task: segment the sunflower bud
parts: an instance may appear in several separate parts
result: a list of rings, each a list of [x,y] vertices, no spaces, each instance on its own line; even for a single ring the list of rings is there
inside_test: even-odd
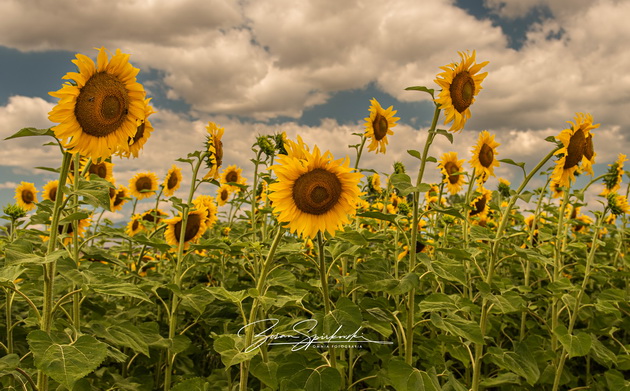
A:
[[[396,174],[404,174],[405,172],[405,167],[403,163],[401,162],[395,162],[393,166],[395,175]]]
[[[510,182],[502,178],[499,178],[499,182],[497,190],[501,195],[504,198],[508,198],[510,195]]]
[[[18,205],[14,204],[8,204],[3,208],[3,212],[8,216],[14,221],[20,218],[22,218],[26,216],[26,212],[23,208]]]
[[[276,146],[275,146],[278,153],[279,154],[283,155],[287,155],[288,153],[286,149],[285,150],[284,141],[286,136],[284,132],[283,133],[275,134],[273,137]]]
[[[400,202],[399,204],[398,202],[398,213],[401,215],[406,216],[410,214],[411,210],[411,209],[408,204],[409,203],[404,202]]]
[[[263,135],[265,136],[261,136],[257,137],[257,140],[255,145],[258,145],[260,149],[264,152],[266,156],[270,156],[274,155],[275,151],[275,147],[271,141],[269,136]]]

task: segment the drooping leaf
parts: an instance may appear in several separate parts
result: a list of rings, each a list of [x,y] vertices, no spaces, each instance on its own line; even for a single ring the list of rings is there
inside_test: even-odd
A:
[[[476,322],[470,321],[455,315],[451,315],[448,317],[441,317],[434,312],[431,315],[430,320],[432,324],[440,329],[461,337],[476,344],[485,344],[485,342],[479,326]]]
[[[569,334],[565,325],[558,325],[553,331],[556,336],[568,353],[570,358],[574,357],[585,356],[590,351],[592,342],[591,338],[587,333],[579,332],[575,335]]]

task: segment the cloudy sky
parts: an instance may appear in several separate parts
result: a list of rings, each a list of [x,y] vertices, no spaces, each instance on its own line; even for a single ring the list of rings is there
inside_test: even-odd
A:
[[[239,164],[251,181],[251,146],[257,135],[285,131],[292,139],[299,133],[308,144],[331,150],[336,157],[355,156],[346,146],[359,140],[350,133],[363,131],[371,97],[386,107],[393,105],[400,118],[385,154],[365,153],[360,165],[389,175],[393,162],[403,161],[411,172],[417,172],[417,161],[405,152],[409,149],[421,150],[434,108],[427,94],[405,90],[406,86],[421,85],[438,89],[434,81],[440,67],[459,60],[458,51],[476,50],[478,61],[491,61],[484,71],[489,71],[465,129],[455,136],[454,145],[440,137],[430,152],[437,158],[451,149],[467,160],[480,131],[487,130],[497,135],[499,157],[534,165],[551,147],[543,138],[560,133],[577,112],[589,112],[601,126],[596,132],[596,172],[602,173],[620,152],[630,153],[628,131],[630,123],[630,52],[626,43],[630,41],[630,0],[393,0],[259,0],[255,1],[195,0],[84,0],[80,4],[73,0],[3,0],[0,4],[0,136],[2,140],[23,127],[52,127],[46,116],[57,101],[47,93],[61,88],[63,74],[76,70],[71,62],[77,52],[95,58],[98,46],[131,54],[130,62],[141,70],[138,79],[143,83],[157,113],[150,117],[155,129],[139,159],[114,159],[116,181],[124,185],[135,172],[154,171],[161,179],[175,160],[202,146],[208,120],[224,126],[225,165]],[[0,141],[0,205],[12,202],[15,186],[21,181],[33,182],[40,190],[53,175],[33,167],[60,165],[58,150],[41,145],[49,140],[30,138]],[[502,163],[495,173],[518,185],[523,175]],[[425,181],[439,181],[437,169],[431,164]],[[120,213],[107,215],[113,220],[123,222],[128,217]],[[207,187],[202,190],[214,196],[215,188]],[[495,177],[488,186],[494,189]]]

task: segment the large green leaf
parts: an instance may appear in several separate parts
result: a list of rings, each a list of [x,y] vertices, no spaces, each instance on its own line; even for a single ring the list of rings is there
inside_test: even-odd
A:
[[[17,138],[33,136],[48,136],[55,137],[54,132],[50,129],[39,129],[30,127],[28,128],[23,128],[14,134],[4,139],[7,140]]]
[[[35,366],[53,379],[69,389],[73,388],[75,382],[92,372],[101,364],[107,355],[107,345],[88,335],[82,335],[74,342],[67,344],[54,342],[48,334],[39,330],[35,330],[28,334],[27,340],[33,354]]]
[[[540,376],[540,371],[534,358],[525,344],[521,344],[517,348],[515,352],[511,351],[507,351],[496,347],[492,347],[487,351],[492,357],[494,362],[500,367],[505,369],[525,378],[530,385],[534,385]]]
[[[258,355],[252,359],[250,370],[251,373],[263,383],[267,386],[277,390],[278,386],[278,379],[277,375],[278,365],[275,361],[263,362]]]
[[[584,356],[589,353],[592,343],[591,337],[587,334],[579,331],[576,335],[569,334],[565,325],[558,325],[553,331],[562,345],[569,354],[569,357],[575,357]]]
[[[171,391],[209,391],[214,389],[209,382],[204,379],[205,378],[198,377],[185,380],[171,388]]]
[[[424,298],[420,303],[420,311],[423,312],[446,311],[456,311],[458,308],[453,299],[447,295],[442,293],[434,293]]]
[[[93,327],[96,335],[113,345],[131,348],[133,350],[137,353],[141,353],[148,357],[150,356],[149,351],[149,347],[143,335],[137,327],[129,321],[126,321],[121,323],[111,324],[98,322],[94,322]]]
[[[325,366],[312,369],[306,381],[304,388],[307,391],[332,391],[341,389],[341,382],[342,380],[339,371],[331,367]]]
[[[401,360],[395,357],[388,365],[387,372],[389,380],[395,389],[397,391],[440,391],[442,390],[436,377],[412,367]]]
[[[257,354],[258,350],[256,349],[249,352],[244,352],[244,347],[243,338],[235,335],[221,335],[214,341],[213,346],[215,350],[220,354],[222,363],[227,367],[241,363],[241,362],[249,360]]]
[[[431,314],[430,321],[434,326],[458,336],[462,337],[467,340],[477,344],[485,344],[479,325],[475,322],[465,319],[455,315],[451,315],[443,318],[434,312]]]

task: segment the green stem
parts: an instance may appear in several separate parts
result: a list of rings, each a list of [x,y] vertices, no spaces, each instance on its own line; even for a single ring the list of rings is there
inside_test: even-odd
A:
[[[587,257],[582,284],[574,305],[574,309],[571,314],[567,331],[568,335],[572,334],[586,288],[590,275],[595,253],[597,249],[599,240],[598,239],[602,221],[606,212],[606,208],[603,213],[599,217],[596,223],[596,228],[594,231],[590,250]],[[559,363],[556,369],[552,391],[557,391],[565,362],[568,355],[567,350],[563,347]],[[555,329],[551,331],[554,332]]]
[[[256,219],[256,211],[258,204],[256,198],[257,189],[258,183],[257,178],[258,180],[258,168],[260,157],[262,153],[262,149],[257,152],[256,158],[254,162],[254,168],[253,185],[251,197],[251,218],[252,238],[253,242],[257,240]]]
[[[318,254],[320,279],[322,287],[322,291],[324,304],[325,316],[331,313],[331,302],[329,294],[328,285],[328,275],[325,262],[325,246],[322,233],[320,230],[317,234]],[[336,369],[337,368],[335,348],[331,347],[329,348],[330,360],[330,366]]]
[[[405,362],[412,366],[413,358],[413,341],[415,313],[415,288],[408,293],[407,305],[408,304],[406,324]],[[411,242],[409,245],[409,267],[408,272],[412,273],[415,269],[416,253],[415,249],[418,233],[419,209],[419,191],[413,192],[413,208],[412,227]],[[424,173],[430,145],[432,144],[435,136],[435,130],[440,112],[439,106],[436,106],[431,126],[428,132],[423,152],[420,166],[416,182],[416,187],[422,183]]]
[[[281,240],[284,230],[282,227],[278,227],[278,230],[263,264],[256,286],[256,290],[259,296],[263,296],[264,294],[266,280],[267,276],[271,269],[276,251]],[[245,326],[251,325],[245,329],[246,339],[245,346],[248,347],[252,345],[254,330],[252,323],[254,322],[260,303],[259,298],[255,296],[250,311],[249,319],[243,315]],[[247,390],[247,386],[249,373],[249,360],[240,363],[240,390]]]
[[[557,148],[548,153],[532,170],[526,177],[523,182],[511,198],[502,217],[496,232],[495,239],[492,245],[489,263],[484,282],[489,286],[491,285],[498,256],[499,245],[511,213],[512,208],[522,192],[531,179],[554,154]],[[484,344],[475,344],[475,354],[473,364],[473,377],[471,391],[478,391],[479,389],[481,370],[481,361],[483,357],[483,348]],[[488,300],[485,296],[482,300],[480,323],[481,334],[485,338],[486,329],[489,312]]]
[[[193,173],[190,188],[186,205],[182,208],[181,215],[182,213],[181,228],[179,234],[176,263],[173,278],[173,282],[180,291],[182,287],[182,267],[184,255],[185,243],[185,236],[190,207],[195,191],[198,172],[201,165],[205,157],[204,152],[193,167]],[[172,294],[171,309],[168,314],[169,324],[169,332],[168,337],[171,342],[175,336],[177,325],[177,311],[180,301],[177,295]],[[167,360],[165,368],[164,391],[169,391],[171,386],[172,372],[176,354],[172,352],[170,346],[167,350]]]

